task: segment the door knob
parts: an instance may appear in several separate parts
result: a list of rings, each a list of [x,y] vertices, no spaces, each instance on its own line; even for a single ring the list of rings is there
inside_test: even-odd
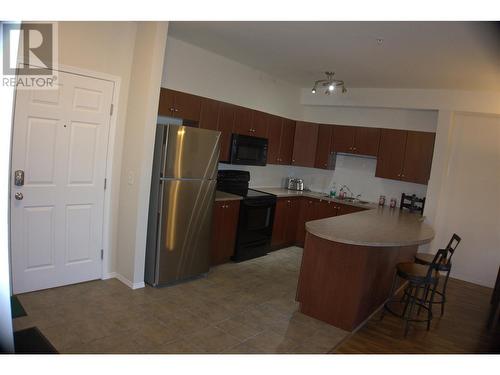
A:
[[[22,200],[23,198],[23,194],[21,192],[17,192],[16,194],[15,192],[15,199],[18,200]]]

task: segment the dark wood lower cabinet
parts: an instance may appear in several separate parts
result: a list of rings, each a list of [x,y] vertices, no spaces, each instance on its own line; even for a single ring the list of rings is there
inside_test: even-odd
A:
[[[357,207],[323,199],[304,197],[282,197],[277,199],[271,242],[271,249],[275,250],[294,245],[303,246],[306,236],[305,223],[309,221],[347,214],[364,210],[364,208]],[[234,253],[234,249],[239,215],[240,201],[218,201],[214,202],[213,216],[211,253],[210,257],[212,266],[228,262]]]
[[[317,209],[317,204],[319,203],[319,199],[311,198],[301,198],[299,205],[299,212],[297,221],[296,244],[303,247],[306,233],[305,227],[305,223],[308,221],[314,220],[316,215]]]
[[[366,210],[363,208],[350,205],[341,204],[337,204],[338,208],[337,214],[338,216],[353,213],[362,211]]]
[[[294,219],[296,223],[296,235],[293,243],[299,246],[303,246],[305,241],[306,234],[305,223],[309,221],[348,214],[365,210],[366,209],[323,199],[305,197],[297,198],[297,207]],[[288,241],[287,244],[291,244]]]
[[[212,266],[224,263],[229,261],[234,252],[240,204],[238,200],[232,201],[216,201],[214,204],[212,230],[212,238],[210,260]]]
[[[275,249],[293,245],[296,239],[297,221],[298,216],[300,199],[298,198],[279,198],[276,205],[272,236],[271,245],[272,249]]]

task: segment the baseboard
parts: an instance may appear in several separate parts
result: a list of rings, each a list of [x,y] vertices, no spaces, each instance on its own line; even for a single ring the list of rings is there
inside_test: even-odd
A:
[[[122,275],[116,272],[111,272],[104,275],[103,274],[103,279],[106,279],[115,278],[133,290],[142,288],[146,287],[144,281],[140,282],[134,283]]]
[[[102,279],[103,280],[111,279],[112,278],[116,278],[117,273],[115,272],[111,272],[103,274]]]

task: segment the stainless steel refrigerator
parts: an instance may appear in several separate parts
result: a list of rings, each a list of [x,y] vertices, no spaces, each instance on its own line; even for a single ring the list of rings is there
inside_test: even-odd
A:
[[[152,174],[145,269],[145,280],[149,285],[158,286],[170,284],[206,273],[209,269],[209,256],[211,237],[211,227],[213,203],[215,198],[217,167],[221,132],[178,125],[168,124],[157,124]]]

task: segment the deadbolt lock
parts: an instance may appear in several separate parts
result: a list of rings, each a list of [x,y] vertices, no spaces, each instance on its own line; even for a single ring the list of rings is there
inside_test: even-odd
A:
[[[24,184],[24,171],[22,170],[16,170],[15,173],[15,177],[14,181],[16,186],[23,186]]]

